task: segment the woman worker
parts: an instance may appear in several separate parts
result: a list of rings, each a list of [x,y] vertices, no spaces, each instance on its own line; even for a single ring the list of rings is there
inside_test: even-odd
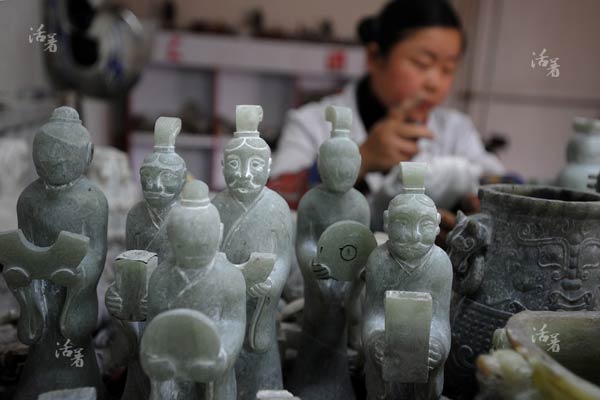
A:
[[[465,37],[460,20],[446,0],[394,0],[387,4],[378,16],[364,19],[359,25],[358,33],[366,48],[367,74],[357,82],[349,83],[340,94],[331,96],[289,112],[272,167],[273,187],[278,188],[290,183],[299,189],[310,170],[314,171],[319,145],[330,136],[330,128],[324,118],[324,110],[330,104],[351,107],[354,117],[351,136],[360,146],[362,164],[357,186],[372,194],[373,210],[373,228],[381,229],[381,213],[391,198],[400,191],[401,183],[397,178],[397,164],[402,161],[424,161],[429,163],[430,172],[427,178],[427,191],[439,207],[453,209],[465,194],[475,192],[480,176],[484,174],[502,174],[504,169],[500,162],[483,147],[478,133],[469,117],[458,111],[440,106],[450,91],[459,64],[465,49]]]

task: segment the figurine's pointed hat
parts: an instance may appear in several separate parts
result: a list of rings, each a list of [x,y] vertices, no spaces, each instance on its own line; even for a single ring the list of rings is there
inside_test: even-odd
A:
[[[155,123],[154,134],[154,152],[161,153],[174,153],[175,149],[175,141],[181,130],[181,119],[169,117],[159,117]]]
[[[205,207],[211,204],[209,197],[209,190],[207,185],[203,182],[199,180],[191,180],[186,182],[181,194],[181,198],[180,203],[182,207],[192,208],[196,208]]]
[[[427,163],[421,162],[401,162],[400,165],[400,173],[399,171],[403,186],[403,194],[425,194],[425,178],[427,170]]]
[[[236,105],[236,132],[234,132],[234,138],[255,137],[259,137],[258,125],[259,125],[263,118],[263,108],[259,105]]]
[[[351,109],[347,107],[329,105],[325,111],[325,119],[332,124],[331,136],[332,138],[339,137],[349,137],[352,123],[352,113]]]

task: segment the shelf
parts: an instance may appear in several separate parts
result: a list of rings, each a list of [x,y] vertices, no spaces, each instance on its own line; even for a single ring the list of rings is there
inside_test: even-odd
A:
[[[211,68],[302,76],[335,76],[343,78],[355,78],[361,76],[365,70],[364,50],[361,46],[309,43],[282,40],[264,39],[236,36],[229,36],[170,31],[161,31],[156,34],[153,48],[152,61],[154,65],[194,68]]]

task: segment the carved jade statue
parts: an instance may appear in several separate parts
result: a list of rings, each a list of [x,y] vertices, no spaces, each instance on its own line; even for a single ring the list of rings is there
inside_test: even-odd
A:
[[[425,163],[401,163],[404,191],[393,199],[384,214],[384,227],[390,239],[374,251],[369,258],[366,269],[366,292],[362,338],[366,360],[366,378],[368,399],[435,399],[441,396],[444,379],[444,364],[450,349],[450,330],[449,311],[452,282],[452,266],[446,253],[434,244],[439,228],[440,216],[434,203],[424,192]]]
[[[348,313],[359,282],[357,275],[353,280],[335,280],[326,264],[317,260],[319,253],[318,243],[321,236],[330,226],[339,221],[354,221],[368,227],[370,223],[370,210],[366,198],[353,187],[358,176],[361,160],[358,146],[349,138],[352,116],[349,108],[332,106],[326,109],[326,119],[332,123],[332,137],[319,146],[318,168],[323,183],[307,192],[301,200],[298,209],[296,252],[299,264],[304,280],[304,292],[305,302],[302,327],[302,334],[297,357],[290,383],[291,390],[299,397],[307,400],[340,398],[353,400],[354,394],[348,370],[347,346],[348,338]]]
[[[247,300],[247,316],[246,339],[236,366],[239,399],[254,400],[260,389],[283,389],[280,355],[276,335],[276,317],[277,305],[290,270],[292,243],[292,224],[290,211],[285,201],[275,192],[265,187],[270,172],[271,152],[265,141],[259,137],[258,124],[262,120],[263,112],[261,107],[248,105],[236,107],[237,132],[224,150],[223,170],[227,188],[212,200],[219,212],[224,226],[223,239],[220,249],[231,262],[238,264],[247,262],[253,252],[273,254],[275,258],[275,265],[267,280],[249,288]]]
[[[93,147],[89,133],[82,125],[77,112],[68,106],[55,109],[50,119],[35,136],[33,144],[33,159],[39,178],[24,190],[17,203],[18,231],[0,234],[0,261],[4,266],[4,278],[20,304],[21,312],[18,329],[19,339],[30,347],[29,352],[15,396],[16,400],[34,399],[44,392],[88,386],[97,388],[99,398],[105,398],[92,341],[92,334],[96,327],[98,308],[96,287],[104,266],[106,251],[108,208],[106,199],[102,192],[83,176],[92,159]]]

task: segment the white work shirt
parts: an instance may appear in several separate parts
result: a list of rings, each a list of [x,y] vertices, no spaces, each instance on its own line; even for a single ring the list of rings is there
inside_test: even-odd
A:
[[[468,185],[471,189],[476,188],[479,177],[483,174],[503,174],[505,169],[495,156],[485,151],[479,135],[470,118],[457,110],[437,106],[429,115],[427,126],[435,136],[434,140],[420,139],[418,143],[419,153],[410,161],[423,161],[430,164],[430,176],[426,183],[428,190],[430,186],[448,185],[448,178],[440,179],[442,175],[447,175],[454,165],[454,175],[466,175],[461,172],[467,167],[472,178]],[[353,114],[351,138],[359,145],[367,139],[367,133],[359,113],[356,101],[356,82],[346,86],[340,94],[328,96],[317,102],[306,104],[298,109],[289,111],[283,129],[277,151],[274,156],[271,176],[275,178],[284,173],[294,173],[311,167],[316,160],[319,146],[330,136],[331,124],[325,120],[325,110],[328,105],[333,105],[349,107]],[[365,179],[373,193],[379,191],[384,183],[384,175],[378,172],[368,173]]]

